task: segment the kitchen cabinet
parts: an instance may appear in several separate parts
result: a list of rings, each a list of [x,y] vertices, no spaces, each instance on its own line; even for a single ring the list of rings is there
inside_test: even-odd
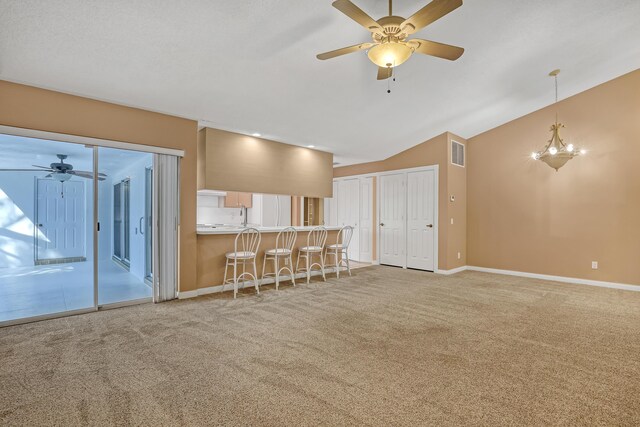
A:
[[[230,208],[234,208],[243,206],[247,208],[252,208],[252,193],[236,192],[228,191],[226,196],[224,200],[224,207]]]

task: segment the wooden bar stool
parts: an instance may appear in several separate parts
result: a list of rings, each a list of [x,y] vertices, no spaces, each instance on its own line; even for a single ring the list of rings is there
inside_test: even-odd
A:
[[[341,228],[337,236],[336,244],[327,245],[325,255],[325,267],[335,267],[337,278],[339,278],[340,267],[345,266],[350,276],[351,276],[348,251],[349,245],[353,234],[354,228],[348,225]],[[333,256],[336,264],[326,264],[326,256]]]
[[[307,239],[307,245],[299,249],[296,267],[296,272],[306,272],[308,284],[310,281],[311,270],[317,265],[322,273],[323,279],[326,281],[324,266],[323,251],[327,236],[327,232],[326,228],[322,226],[318,226],[309,231]],[[299,267],[301,257],[305,259],[305,266],[302,268]],[[313,256],[319,256],[319,262],[313,262]]]
[[[234,287],[234,299],[236,298],[238,290],[238,283],[241,278],[243,280],[243,289],[246,277],[252,278],[254,283],[257,294],[259,294],[259,281],[257,277],[256,259],[261,239],[261,234],[256,228],[245,228],[236,236],[234,246],[234,251],[226,254],[226,260],[224,280],[223,285],[233,283]],[[229,267],[233,267],[233,277],[227,280],[227,275]],[[253,265],[253,273],[246,270],[247,264]],[[242,273],[238,276],[238,266],[240,263],[242,267]]]
[[[293,227],[288,227],[278,233],[275,248],[266,250],[263,262],[263,265],[261,281],[263,281],[265,277],[270,277],[275,276],[276,290],[279,289],[280,274],[285,271],[289,272],[293,286],[295,286],[295,275],[293,271],[293,265],[292,261],[293,247],[296,241],[297,233]],[[273,261],[274,265],[274,273],[266,273],[267,261]],[[285,263],[284,267],[280,267],[280,260],[283,259]]]

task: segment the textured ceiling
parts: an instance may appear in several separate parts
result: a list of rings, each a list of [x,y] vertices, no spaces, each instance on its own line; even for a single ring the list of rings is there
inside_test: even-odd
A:
[[[311,144],[336,154],[336,160],[344,164],[384,158],[448,130],[467,138],[552,103],[553,83],[546,73],[560,67],[560,98],[572,95],[640,67],[640,0],[466,0],[463,6],[414,36],[463,46],[467,52],[456,63],[416,54],[398,69],[391,95],[386,93],[388,83],[375,80],[376,69],[363,52],[321,62],[314,54],[369,40],[369,33],[332,7],[330,0],[283,1],[155,0],[0,0],[0,78],[200,120],[201,124],[244,133],[260,132],[267,138],[300,145]],[[376,19],[386,14],[386,0],[356,0],[358,5]],[[406,17],[424,5],[426,1],[396,0],[394,14]]]

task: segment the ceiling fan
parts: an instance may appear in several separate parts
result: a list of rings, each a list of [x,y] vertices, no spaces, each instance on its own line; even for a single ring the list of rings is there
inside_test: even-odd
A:
[[[36,165],[32,165],[33,167],[39,169],[0,169],[0,171],[23,172],[48,172],[50,173],[44,177],[46,178],[52,178],[58,181],[63,182],[67,181],[74,176],[77,176],[82,178],[93,179],[94,175],[93,172],[74,170],[72,165],[63,161],[69,156],[62,154],[57,154],[57,158],[61,161],[52,163],[48,167]],[[98,173],[98,181],[104,181],[107,175],[103,173]]]
[[[463,0],[434,0],[407,19],[392,14],[392,0],[389,0],[389,15],[375,21],[357,6],[349,0],[336,0],[331,4],[336,8],[371,32],[373,42],[363,43],[331,51],[317,55],[317,59],[324,60],[359,51],[368,50],[368,56],[371,61],[378,66],[377,80],[383,80],[392,76],[394,67],[402,64],[415,52],[450,60],[457,60],[464,52],[464,48],[421,39],[406,39],[411,35],[422,29],[456,9],[463,4]]]

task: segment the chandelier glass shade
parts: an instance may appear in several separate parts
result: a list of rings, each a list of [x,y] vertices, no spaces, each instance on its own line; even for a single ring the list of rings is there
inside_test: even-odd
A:
[[[555,122],[550,129],[552,136],[545,147],[540,151],[534,152],[530,155],[534,160],[538,160],[542,161],[557,171],[570,160],[578,155],[585,154],[585,151],[579,149],[572,144],[565,144],[560,135],[560,129],[565,126],[557,121],[557,113]],[[555,103],[557,104],[558,100],[557,79],[560,70],[555,70],[548,74],[555,78]]]

